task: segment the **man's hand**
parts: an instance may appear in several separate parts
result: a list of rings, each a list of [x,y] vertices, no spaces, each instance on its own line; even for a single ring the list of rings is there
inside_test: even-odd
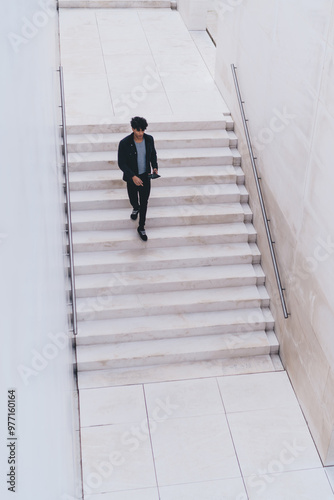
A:
[[[156,168],[154,168],[153,171],[154,174],[158,174],[158,169]]]
[[[139,177],[135,176],[133,176],[132,179],[135,185],[138,186],[143,186],[143,182]]]

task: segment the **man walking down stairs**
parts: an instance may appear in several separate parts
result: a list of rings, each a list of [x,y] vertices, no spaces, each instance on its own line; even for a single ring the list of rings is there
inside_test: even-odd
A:
[[[139,224],[137,230],[140,237],[144,242],[148,240],[145,230],[147,206],[151,187],[150,183],[151,169],[153,170],[153,174],[157,175],[158,171],[157,154],[154,145],[153,137],[144,133],[148,125],[146,119],[141,117],[134,117],[131,121],[132,134],[121,141],[118,148],[118,166],[123,172],[123,180],[127,182],[127,189],[129,200],[133,210],[130,216],[132,220],[136,220],[139,213]]]

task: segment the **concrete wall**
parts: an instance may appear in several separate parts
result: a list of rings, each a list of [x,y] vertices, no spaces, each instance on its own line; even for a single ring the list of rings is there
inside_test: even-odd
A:
[[[16,0],[1,3],[0,16],[2,74],[0,99],[1,117],[1,169],[0,196],[1,212],[0,235],[0,333],[1,337],[0,364],[1,437],[0,462],[1,476],[0,499],[35,500],[72,500],[79,497],[76,492],[80,460],[76,454],[77,436],[75,414],[75,387],[73,381],[71,336],[68,331],[64,253],[64,214],[60,151],[59,76],[57,71],[59,63],[58,22],[55,1],[29,0]],[[15,470],[15,494],[9,490],[6,475],[9,471],[7,440],[7,401],[9,388],[16,390],[16,429]]]
[[[276,330],[281,346],[281,356],[298,396],[324,464],[334,464],[334,228],[333,220],[334,206],[333,188],[334,184],[334,17],[333,0],[271,0],[246,0],[237,2],[222,2],[220,10],[217,45],[216,81],[231,111],[236,124],[252,206],[270,292],[273,299],[272,306],[276,321]],[[235,63],[245,104],[267,206],[287,299],[291,316],[288,321],[283,318],[263,227],[241,126],[240,116],[230,68],[231,63]]]
[[[206,17],[208,6],[208,0],[177,0],[177,7],[186,25],[189,30],[206,30]]]

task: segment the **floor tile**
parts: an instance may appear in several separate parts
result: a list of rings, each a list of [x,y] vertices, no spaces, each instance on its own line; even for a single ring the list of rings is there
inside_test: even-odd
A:
[[[159,488],[160,494],[160,500],[247,500],[244,484],[241,478],[233,478],[217,481],[215,481],[177,485],[173,486],[161,487]]]
[[[64,9],[60,9],[59,14],[61,29],[61,39],[66,38],[76,39],[79,38],[84,37],[96,36],[97,32],[97,25],[94,11],[89,9],[78,9],[74,10]]]
[[[194,113],[203,112],[209,109],[216,109],[216,112],[221,113],[229,113],[229,110],[221,95],[217,89],[212,89],[209,91],[205,90],[197,91],[172,91],[167,91],[167,95],[172,107],[174,113],[183,113],[188,116],[192,116]]]
[[[184,483],[239,477],[240,473],[226,419],[224,415],[213,415],[197,417],[170,419],[163,422],[151,424],[151,432],[158,482],[160,486]]]
[[[333,500],[334,496],[325,473],[323,469],[312,469],[310,470],[305,470],[289,472],[285,472],[281,474],[262,476],[250,479],[246,483],[247,489],[249,496],[249,500]]]
[[[145,385],[145,393],[149,417],[154,419],[156,413],[158,418],[161,412],[159,402],[169,401],[174,405],[169,418],[186,417],[215,414],[225,413],[217,383],[213,377],[207,379],[187,380],[181,381],[152,384]]]
[[[159,77],[155,77],[156,73],[153,65],[147,65],[141,69],[141,71],[137,73],[135,72],[125,77],[119,76],[116,78],[109,74],[108,75],[108,80],[113,99],[115,99],[118,94],[124,94],[131,95],[132,99],[142,102],[147,98],[149,93],[158,93],[163,96],[164,100],[166,100],[163,87]]]
[[[170,70],[166,70],[166,72],[160,72],[161,79],[165,88],[167,92],[171,92],[206,91],[217,91],[217,88],[208,70],[204,71],[200,71],[195,70],[192,72],[171,72]]]
[[[86,51],[89,53],[95,52],[99,52],[99,56],[102,56],[100,39],[97,31],[96,34],[85,37],[81,37],[62,38],[61,41],[62,55],[62,64],[65,56],[66,59],[67,54],[73,55],[77,54],[81,54]]]
[[[158,70],[162,72],[167,72],[174,73],[181,72],[182,74],[187,73],[192,73],[195,71],[199,73],[202,72],[203,75],[206,75],[207,70],[206,66],[201,57],[196,50],[192,50],[184,53],[184,51],[174,50],[169,53],[162,56],[156,57],[156,62]]]
[[[107,73],[117,79],[122,75],[125,78],[134,74],[141,73],[145,73],[145,66],[152,66],[156,73],[157,71],[155,61],[152,54],[142,54],[138,57],[137,55],[132,53],[133,54],[126,54],[104,55],[104,59]],[[124,67],[128,68],[125,74]]]
[[[167,53],[172,50],[193,50],[194,43],[192,39],[188,37],[173,36],[172,38],[168,35],[165,37],[156,38],[155,36],[152,36],[150,41],[150,37],[148,34],[148,37],[150,44],[151,51],[157,60],[161,54]]]
[[[329,481],[334,492],[334,466],[331,467],[325,467],[325,469],[324,469],[327,475]]]
[[[121,423],[141,422],[146,419],[146,410],[143,390],[142,386],[138,385],[137,386],[111,387],[81,390],[80,395],[81,421],[82,427]]]
[[[89,494],[107,492],[156,487],[156,481],[149,436],[145,422],[137,424],[121,424],[82,428],[82,437],[84,483],[90,489]]]
[[[62,57],[62,64],[65,71],[77,76],[77,82],[84,78],[86,74],[89,75],[99,75],[105,77],[105,66],[103,57],[101,51],[100,47],[93,50],[92,49],[89,51],[85,49],[79,51],[76,47],[73,52],[69,53],[64,53]]]
[[[205,31],[192,31],[191,36],[203,58],[212,76],[214,76],[215,72],[216,48],[207,32]]]
[[[283,463],[285,471],[321,467],[320,460],[307,426],[301,414],[290,408],[285,408],[234,413],[229,413],[227,416],[236,450],[243,475],[248,476],[261,473],[275,473],[278,467]]]
[[[270,373],[264,373],[217,378],[226,410],[226,412],[235,412],[286,407],[291,407],[296,409],[296,411],[300,411],[299,405],[286,372],[274,372]]]
[[[111,27],[109,27],[103,30],[100,30],[101,41],[104,55],[110,55],[125,54],[129,55],[133,54],[136,49],[138,42],[140,45],[141,54],[145,54],[150,55],[151,53],[149,45],[145,37],[141,36],[139,40],[135,38],[123,38],[120,40],[113,31]],[[125,34],[123,32],[123,37]]]
[[[117,117],[124,120],[136,115],[144,116],[148,118],[153,114],[154,116],[159,109],[160,115],[172,115],[172,111],[165,93],[159,92],[155,93],[155,92],[146,93],[139,89],[134,88],[133,92],[124,92],[117,94],[114,92],[112,96],[115,115]]]
[[[65,75],[65,87],[66,109],[69,118],[68,123],[72,123],[77,118],[81,118],[81,121],[88,123],[94,118],[96,123],[109,120],[114,113],[113,112],[107,78],[93,75],[83,77],[80,86],[77,85],[77,77],[67,72]]]
[[[148,488],[150,489],[131,490],[118,492],[106,493],[102,494],[92,495],[85,496],[85,500],[159,500],[159,496],[157,488]]]
[[[107,8],[97,9],[94,11],[99,24],[103,24],[105,22],[109,23],[112,20],[115,24],[119,24],[123,26],[131,25],[132,26],[138,22],[138,12],[134,9],[128,9],[124,16],[124,10],[122,9]]]
[[[157,62],[157,66],[171,66],[172,72],[177,67],[183,68],[183,65],[190,66],[190,70],[191,69],[195,68],[200,69],[200,68],[205,69],[205,64],[194,43],[192,46],[184,48],[181,52],[177,47],[168,47],[169,50],[165,52],[159,54],[159,56],[154,56]]]

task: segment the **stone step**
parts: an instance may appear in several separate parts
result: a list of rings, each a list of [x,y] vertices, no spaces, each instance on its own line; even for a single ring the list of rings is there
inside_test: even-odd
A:
[[[118,318],[95,321],[78,321],[78,328],[77,345],[108,344],[122,342],[142,341],[193,336],[235,333],[247,333],[260,330],[272,330],[274,326],[274,318],[268,308],[249,308],[245,309],[205,312],[196,312],[192,313],[146,316],[137,317],[135,321],[131,321],[127,318]]]
[[[248,194],[245,186],[239,186],[235,184],[208,184],[166,187],[160,186],[158,179],[152,187],[149,203],[150,207],[157,206],[187,205],[192,204],[214,204],[239,202],[244,203],[248,203]],[[74,191],[71,195],[71,206],[72,210],[85,210],[123,208],[129,208],[130,206],[126,189],[121,189]]]
[[[184,380],[212,377],[237,375],[257,373],[266,373],[278,371],[285,371],[278,354],[267,354],[269,355],[246,356],[220,359],[216,359],[158,365],[144,366],[139,366],[127,368],[118,368],[86,371],[78,372],[78,378],[79,389],[87,389],[118,386]]]
[[[171,8],[173,4],[173,0],[59,0],[59,7],[62,8],[126,8]]]
[[[113,318],[131,318],[135,321],[139,316],[147,316],[171,314],[181,314],[194,312],[263,307],[269,307],[269,297],[264,286],[252,286],[206,289],[181,291],[146,293],[121,295],[105,295],[101,297],[93,297],[77,298],[77,321],[88,321]]]
[[[192,148],[170,149],[160,149],[158,152],[158,163],[160,168],[195,166],[228,165],[232,165],[239,166],[241,162],[240,154],[236,148],[221,147],[219,148]],[[96,152],[68,153],[69,171],[99,170],[118,169],[117,156],[117,151],[100,151]]]
[[[231,165],[223,166],[218,165],[216,166],[188,166],[182,169],[173,167],[160,170],[161,177],[153,181],[153,187],[181,186],[188,185],[234,183],[241,185],[244,183],[244,175],[242,169]],[[126,184],[122,179],[123,174],[120,169],[110,170],[78,171],[70,173],[69,178],[70,182],[71,196],[73,191],[88,190],[97,190],[122,188],[126,191]]]
[[[162,247],[217,244],[248,242],[256,242],[256,233],[255,229],[251,223],[227,223],[225,224],[211,224],[203,225],[158,227],[150,228],[149,240],[145,243],[147,248]],[[110,231],[81,231],[73,232],[73,244],[74,252],[87,252],[142,248],[141,243],[136,232],[132,229],[122,229]]]
[[[250,333],[239,333],[223,335],[214,335],[158,340],[120,343],[110,345],[78,346],[78,370],[102,370],[114,368],[141,366],[147,366],[159,364],[179,363],[219,359],[244,356],[267,355],[274,353],[276,349],[276,343],[272,345],[272,335],[268,336],[265,331],[255,331]]]
[[[219,130],[176,131],[162,132],[155,132],[154,135],[155,146],[157,150],[164,149],[192,148],[221,147],[226,147],[237,148],[237,139],[234,132],[223,129]],[[108,151],[117,151],[119,142],[124,138],[124,133],[115,133],[113,134],[83,134],[69,135],[67,139],[69,153],[77,152]]]
[[[138,238],[138,249],[95,252],[82,252],[74,254],[75,275],[90,274],[97,274],[128,271],[167,269],[186,267],[193,267],[213,265],[244,264],[260,264],[260,253],[256,243],[240,243],[209,245],[198,245],[179,247],[155,248],[145,247],[145,244]]]
[[[234,130],[234,123],[230,115],[221,115],[204,117],[203,115],[197,117],[197,119],[189,120],[181,116],[176,116],[174,115],[170,117],[168,116],[163,120],[150,120],[147,132],[154,135],[157,132],[180,131],[188,131],[195,130],[199,131],[204,130],[222,130],[224,129],[232,131]],[[120,133],[125,136],[132,132],[129,122],[120,121],[118,122],[107,123],[75,124],[67,124],[67,129],[68,135],[77,134],[91,134]]]
[[[241,222],[252,222],[252,216],[248,204],[234,203],[221,203],[223,204],[191,205],[167,206],[149,207],[147,223],[147,227],[158,227],[188,225],[201,224],[210,224]],[[73,231],[111,230],[116,229],[122,229],[136,227],[137,222],[131,220],[129,216],[129,208],[119,208],[108,210],[94,210],[72,211],[72,227]]]
[[[254,266],[250,264],[215,266],[181,268],[154,270],[136,271],[98,274],[80,275],[76,276],[76,295],[78,298],[111,295],[119,295],[149,293],[157,292],[206,289],[238,286],[263,285],[265,281],[265,277],[262,269],[260,265]]]

